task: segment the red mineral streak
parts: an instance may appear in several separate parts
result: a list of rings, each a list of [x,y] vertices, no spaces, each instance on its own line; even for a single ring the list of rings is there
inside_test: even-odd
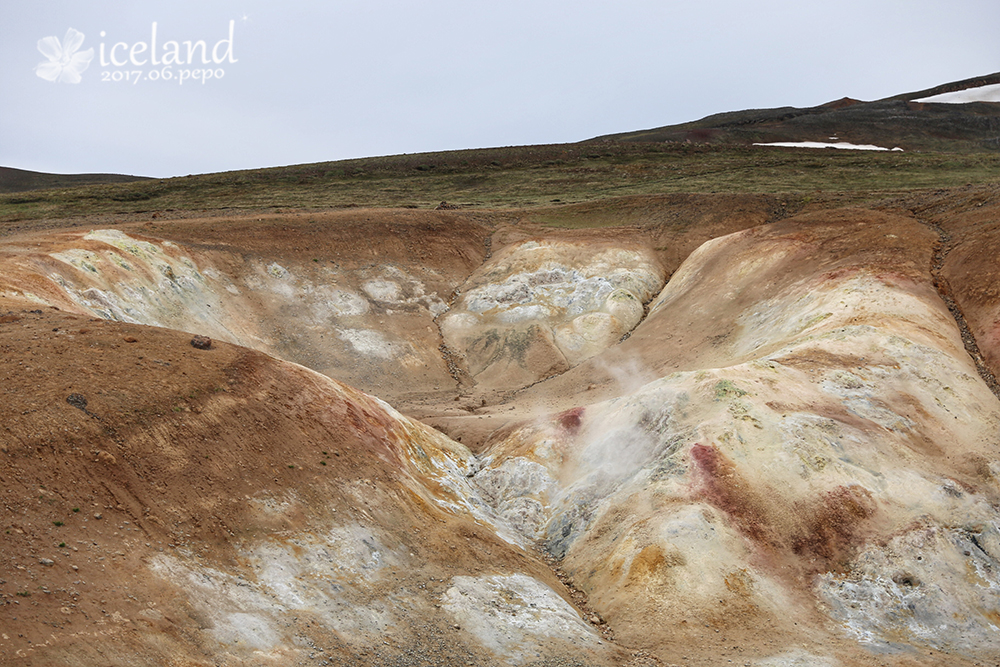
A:
[[[805,516],[798,530],[790,537],[792,550],[798,555],[820,559],[821,569],[837,568],[846,563],[863,541],[869,521],[875,514],[877,508],[870,492],[859,485],[837,487],[821,495],[817,503],[810,508],[802,508],[801,515]]]
[[[729,515],[738,529],[748,537],[757,542],[768,543],[773,541],[765,510],[766,505],[763,498],[740,476],[733,462],[714,446],[695,444],[690,451],[698,471],[699,484],[698,495],[706,501]]]
[[[584,411],[584,407],[576,407],[561,413],[556,417],[561,427],[567,431],[573,436],[579,431],[582,421],[582,416]]]
[[[808,571],[821,571],[841,568],[864,542],[877,509],[871,493],[861,485],[839,486],[811,501],[791,502],[766,487],[755,487],[739,472],[734,463],[714,446],[697,444],[690,449],[691,457],[696,466],[697,496],[727,514],[736,529],[758,544],[809,558]]]

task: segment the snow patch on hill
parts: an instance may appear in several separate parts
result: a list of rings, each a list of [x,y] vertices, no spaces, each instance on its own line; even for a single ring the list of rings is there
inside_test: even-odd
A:
[[[1000,84],[993,84],[969,89],[936,95],[916,100],[916,102],[927,103],[942,103],[961,104],[975,102],[1000,102]]]
[[[782,142],[754,143],[753,146],[769,146],[799,148],[829,148],[851,150],[886,151],[894,151],[898,152],[904,149],[897,147],[891,149],[869,144],[854,144],[846,142],[838,142],[834,143],[809,141],[803,141],[801,142]]]

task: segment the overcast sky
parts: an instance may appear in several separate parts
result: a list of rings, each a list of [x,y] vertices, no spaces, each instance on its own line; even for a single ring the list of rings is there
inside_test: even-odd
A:
[[[605,1],[425,0],[421,2],[333,0],[120,1],[2,0],[0,7],[0,165],[56,173],[105,172],[169,176],[380,155],[494,146],[571,142],[596,136],[693,120],[717,112],[759,107],[815,105],[845,96],[875,99],[1000,70],[1000,4],[995,0],[853,0],[821,2],[798,0]],[[70,28],[83,44],[65,44]],[[89,48],[94,56],[83,70]]]

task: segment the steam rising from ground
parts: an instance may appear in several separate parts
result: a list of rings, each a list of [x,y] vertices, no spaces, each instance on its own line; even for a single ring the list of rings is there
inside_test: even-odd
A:
[[[399,536],[429,516],[461,532],[489,531],[488,553],[514,553],[536,544],[555,557],[627,645],[642,646],[666,639],[647,630],[745,622],[784,639],[802,637],[795,618],[885,653],[918,646],[988,658],[999,650],[996,610],[1000,605],[1000,518],[994,500],[1000,489],[996,442],[1000,407],[969,361],[951,316],[920,272],[928,257],[893,259],[901,235],[877,232],[877,267],[849,264],[842,246],[823,257],[823,242],[887,222],[881,219],[800,227],[772,237],[758,230],[715,239],[694,251],[664,288],[665,271],[653,251],[640,247],[533,240],[505,247],[467,278],[450,310],[443,299],[452,285],[428,268],[371,265],[351,271],[299,262],[202,253],[105,229],[21,261],[43,278],[18,284],[19,296],[71,306],[109,319],[191,329],[277,353],[295,349],[315,366],[404,386],[419,377],[426,388],[467,371],[477,390],[512,391],[565,372],[561,380],[603,375],[615,387],[575,387],[581,405],[565,410],[505,425],[482,457],[369,396],[289,363],[284,371],[327,401],[341,401],[357,409],[332,425],[370,436],[398,479],[341,479],[338,489],[360,506],[377,494],[412,509],[388,527],[366,513],[278,536],[250,536],[240,544],[240,562],[228,569],[207,565],[188,552],[155,556],[149,567],[164,581],[183,589],[213,642],[237,653],[245,647],[275,661],[286,659],[298,639],[285,620],[288,614],[315,614],[316,625],[361,646],[417,617],[445,618],[462,640],[509,661],[530,662],[555,639],[575,645],[573,656],[603,650],[595,632],[537,571],[452,570],[440,590],[400,588],[397,571],[417,571],[427,563]],[[298,499],[261,496],[246,500],[263,514],[291,522]],[[836,665],[835,658],[795,649],[754,663]],[[683,330],[695,339],[690,360],[664,332]],[[454,409],[475,420],[478,403]]]
[[[730,354],[746,361],[718,368],[686,371],[650,380],[636,360],[602,369],[621,384],[619,396],[520,425],[489,450],[475,483],[501,516],[559,558],[611,618],[625,624],[649,617],[668,625],[682,621],[688,608],[751,604],[766,623],[782,627],[791,608],[813,614],[783,582],[783,567],[803,568],[804,576],[825,572],[815,589],[825,612],[862,641],[890,649],[900,644],[993,652],[995,588],[988,573],[971,583],[962,572],[1000,566],[992,547],[1000,517],[985,497],[958,487],[932,461],[942,455],[993,457],[994,426],[1000,424],[996,400],[975,373],[951,326],[928,333],[925,322],[947,322],[942,305],[922,290],[861,271],[805,276],[771,299],[730,315],[737,324],[725,341]],[[760,261],[780,267],[783,254],[745,254],[757,269],[718,257],[740,239],[720,238],[689,257],[652,307],[650,317],[670,317],[670,306],[713,283],[727,292],[722,298],[700,294],[708,318],[713,307],[726,307],[758,275]],[[899,535],[891,547],[863,549],[869,534]],[[935,612],[938,593],[949,590],[946,611]],[[892,612],[909,604],[918,611],[910,618]],[[852,561],[850,578],[836,572],[846,560]],[[720,266],[730,280],[707,279]],[[955,546],[979,541],[981,548]]]

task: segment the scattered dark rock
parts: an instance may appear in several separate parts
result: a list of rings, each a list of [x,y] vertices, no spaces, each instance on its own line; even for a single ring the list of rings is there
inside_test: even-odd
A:
[[[206,336],[196,335],[191,339],[191,345],[197,349],[207,350],[211,348],[212,342],[211,338]]]
[[[461,208],[457,205],[448,203],[449,202],[443,201],[436,207],[435,211],[436,210],[455,210]]]
[[[76,393],[70,395],[66,398],[66,402],[74,407],[75,407],[86,412],[86,408],[88,403],[86,398],[83,395]]]

